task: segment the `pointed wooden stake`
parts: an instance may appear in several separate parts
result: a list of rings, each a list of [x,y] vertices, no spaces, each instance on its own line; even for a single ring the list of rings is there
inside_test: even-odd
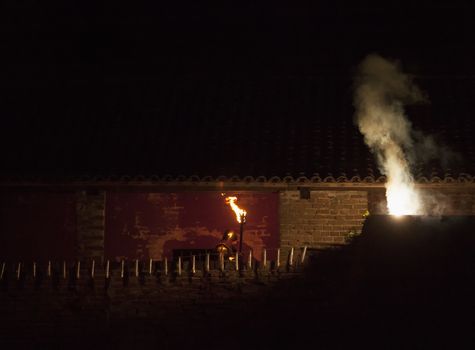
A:
[[[21,272],[21,262],[18,263],[17,272],[17,280],[20,280]]]
[[[95,260],[92,260],[91,273],[91,278],[94,279],[95,271]]]
[[[301,264],[304,264],[305,259],[307,250],[307,246],[304,246],[302,255],[301,260]]]
[[[0,273],[0,280],[3,280],[3,278],[5,270],[5,262],[3,262],[2,265]]]
[[[178,275],[181,276],[182,272],[181,257],[180,255],[178,258],[177,268],[178,266]]]

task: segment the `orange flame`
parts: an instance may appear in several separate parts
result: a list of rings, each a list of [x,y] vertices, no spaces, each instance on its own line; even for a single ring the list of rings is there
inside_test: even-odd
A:
[[[237,197],[233,196],[231,196],[225,198],[226,202],[226,204],[230,205],[233,211],[235,212],[237,221],[239,223],[241,223],[241,220],[246,217],[247,213],[244,209],[239,208],[235,202],[237,201]]]

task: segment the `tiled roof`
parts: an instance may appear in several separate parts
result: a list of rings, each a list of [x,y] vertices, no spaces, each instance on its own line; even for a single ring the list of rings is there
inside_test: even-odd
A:
[[[51,178],[117,181],[128,179],[157,181],[168,180],[214,181],[220,179],[253,181],[369,182],[384,181],[372,156],[352,120],[353,113],[350,80],[342,77],[320,76],[316,77],[286,77],[254,79],[197,77],[110,82],[96,86],[78,82],[52,89],[56,93],[52,96],[45,87],[16,87],[2,90],[4,102],[2,114],[7,123],[3,130],[1,153],[5,179],[35,178],[44,179]],[[429,105],[410,108],[409,113],[415,127],[436,136],[437,141],[459,154],[458,159],[421,165],[416,171],[416,178],[421,181],[471,181],[475,171],[475,156],[473,143],[475,102],[475,78],[426,77],[417,79],[419,84],[433,102]]]

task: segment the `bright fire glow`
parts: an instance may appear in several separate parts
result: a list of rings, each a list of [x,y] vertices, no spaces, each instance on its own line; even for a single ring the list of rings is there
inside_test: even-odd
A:
[[[438,152],[432,148],[431,140],[418,133],[417,140],[410,120],[405,116],[404,105],[420,102],[426,102],[425,94],[414,84],[412,78],[403,72],[397,63],[373,54],[367,56],[360,64],[355,80],[355,87],[354,104],[356,112],[355,117],[360,131],[364,136],[365,141],[375,156],[381,173],[387,177],[386,186],[387,207],[389,214],[397,216],[408,215],[424,215],[425,209],[421,194],[417,189],[411,172],[416,160],[420,161],[420,153],[430,151]],[[423,144],[423,148],[418,147]]]
[[[236,218],[238,223],[241,223],[242,218],[245,218],[247,214],[247,212],[243,209],[239,208],[235,202],[237,201],[237,197],[233,196],[231,196],[225,198],[226,202],[226,204],[230,205],[235,214],[236,214]]]
[[[399,216],[406,215],[417,215],[419,211],[419,205],[417,196],[410,187],[404,185],[402,186],[388,186],[386,195],[388,204],[388,210],[391,215]]]
[[[387,205],[389,214],[397,216],[408,215],[420,215],[422,209],[421,200],[418,192],[415,188],[413,179],[408,168],[407,162],[400,152],[387,152],[385,165],[388,173],[388,180],[386,184],[386,191]]]

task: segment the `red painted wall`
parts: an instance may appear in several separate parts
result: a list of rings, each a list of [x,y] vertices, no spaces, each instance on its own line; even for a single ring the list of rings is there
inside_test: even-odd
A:
[[[225,230],[230,228],[239,234],[239,225],[233,212],[220,192],[143,193],[107,192],[106,200],[105,254],[107,258],[116,259],[125,258],[136,259],[172,257],[173,249],[213,249],[222,237]],[[260,261],[263,247],[268,249],[268,258],[272,260],[279,244],[278,203],[278,193],[245,192],[243,193],[226,193],[226,197],[235,194],[238,198],[237,204],[248,212],[242,251],[247,252],[252,248],[256,258]]]
[[[27,193],[23,194],[3,193],[0,197],[0,260],[13,261],[38,261],[71,259],[75,258],[76,252],[76,199],[73,193],[58,194],[54,193]]]

